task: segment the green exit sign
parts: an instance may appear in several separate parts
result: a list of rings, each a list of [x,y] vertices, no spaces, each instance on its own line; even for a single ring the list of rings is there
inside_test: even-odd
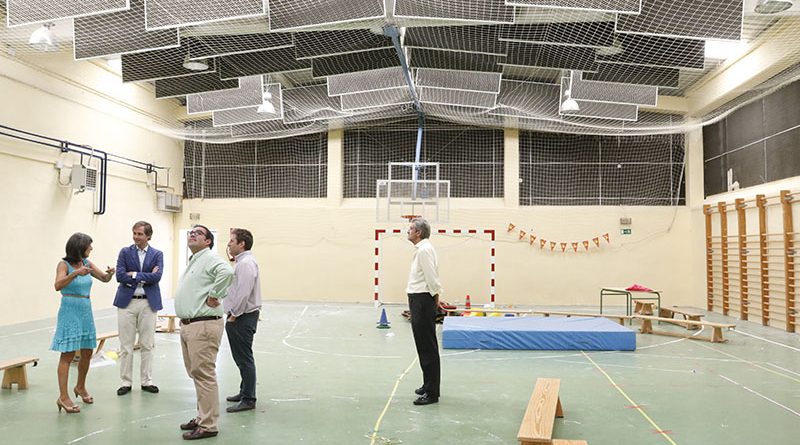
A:
[[[628,228],[624,228],[620,229],[620,234],[623,235],[631,235],[632,233],[632,229]]]

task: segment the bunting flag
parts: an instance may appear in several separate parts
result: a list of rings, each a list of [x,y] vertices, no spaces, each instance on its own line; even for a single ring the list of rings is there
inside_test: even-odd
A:
[[[537,239],[539,240],[539,248],[542,249],[549,243],[551,251],[555,251],[556,246],[560,246],[562,252],[566,252],[566,247],[571,246],[573,251],[577,253],[581,245],[584,247],[585,251],[589,251],[590,241],[586,240],[574,242],[563,242],[549,241],[534,234],[532,228],[528,231],[522,230],[518,230],[518,240],[521,241],[527,239],[530,246],[533,246]],[[597,247],[600,247],[600,236],[591,238],[591,242]],[[512,223],[508,223],[507,231],[510,232],[514,231],[517,226]],[[607,232],[602,235],[602,237],[606,242],[610,244],[610,234]]]

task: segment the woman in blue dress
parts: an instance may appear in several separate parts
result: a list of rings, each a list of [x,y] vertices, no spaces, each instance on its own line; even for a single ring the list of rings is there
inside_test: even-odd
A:
[[[93,398],[86,389],[85,383],[93,351],[96,345],[96,333],[90,299],[92,277],[107,283],[113,278],[114,268],[110,267],[104,272],[87,259],[92,249],[92,238],[84,233],[75,233],[69,239],[66,245],[66,256],[58,263],[54,289],[62,294],[56,329],[50,350],[61,352],[57,373],[60,395],[56,402],[60,412],[63,408],[67,413],[80,413],[80,407],[74,404],[67,390],[69,369],[76,352],[80,350],[77,383],[73,390],[76,397],[80,397],[85,404],[93,403]]]

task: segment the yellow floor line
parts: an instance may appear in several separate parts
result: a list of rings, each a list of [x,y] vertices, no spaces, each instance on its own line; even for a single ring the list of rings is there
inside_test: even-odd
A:
[[[659,434],[672,445],[677,445],[668,434],[657,425],[654,420],[643,411],[636,402],[631,399],[619,385],[607,374],[603,368],[602,368],[583,351],[580,351],[584,356],[588,360],[601,372],[623,396],[655,429],[655,431]]]
[[[800,379],[794,377],[786,374],[781,373],[764,366],[762,366],[754,362],[747,360],[726,352],[720,350],[701,343],[697,344],[711,350],[735,359],[766,371],[779,376],[784,377],[797,383],[800,383]]]
[[[408,366],[398,378],[395,383],[394,387],[383,409],[375,423],[371,437],[371,445],[374,445],[376,441],[381,422],[387,411],[396,393],[400,383],[405,376],[417,362],[418,358],[417,356]]]

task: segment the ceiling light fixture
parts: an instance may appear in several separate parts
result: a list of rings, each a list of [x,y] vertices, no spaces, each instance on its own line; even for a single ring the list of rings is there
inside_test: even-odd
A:
[[[264,91],[262,97],[262,104],[258,107],[257,112],[260,113],[265,113],[272,114],[276,113],[275,107],[272,103],[272,99],[273,97],[267,86],[267,90]]]
[[[58,42],[51,29],[56,25],[51,22],[43,24],[32,33],[28,42],[32,47],[40,51],[53,52],[58,50]]]
[[[196,60],[192,60],[190,54],[190,46],[187,46],[187,51],[182,65],[185,69],[193,71],[204,71],[209,69],[209,63],[204,59]]]
[[[763,14],[773,14],[785,11],[793,6],[793,0],[758,0],[756,5],[754,9],[756,13]]]
[[[561,112],[575,112],[580,111],[580,107],[576,100],[571,98],[571,91],[572,90],[568,89],[563,93],[566,98],[561,105]]]

